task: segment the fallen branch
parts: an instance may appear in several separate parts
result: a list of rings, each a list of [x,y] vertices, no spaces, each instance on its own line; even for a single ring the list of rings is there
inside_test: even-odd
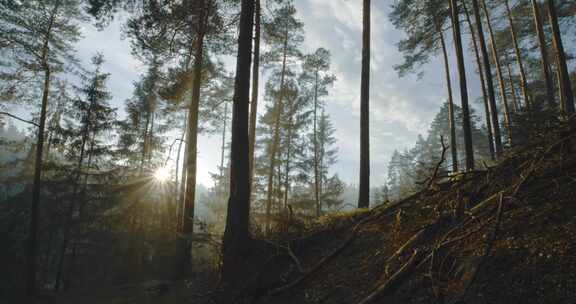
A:
[[[368,216],[363,219],[355,225],[350,234],[340,245],[327,255],[325,256],[311,268],[305,272],[301,276],[290,283],[286,285],[279,287],[268,292],[267,296],[272,296],[280,293],[290,289],[298,285],[307,278],[313,273],[321,268],[324,264],[344,250],[356,237],[358,231],[361,226],[370,220],[375,216],[373,214],[372,216]]]
[[[416,249],[408,261],[397,271],[385,282],[377,287],[373,292],[359,302],[357,304],[367,304],[373,301],[378,298],[382,297],[395,291],[399,287],[400,287],[407,277],[408,278],[417,268],[417,266],[422,256],[422,252]]]
[[[484,253],[480,261],[475,269],[473,274],[464,291],[461,297],[463,299],[466,295],[475,281],[480,270],[484,265],[487,259],[491,252],[498,233],[501,220],[502,216],[503,208],[504,196],[502,192],[500,192],[499,204],[497,214],[495,226],[493,232],[487,241]]]

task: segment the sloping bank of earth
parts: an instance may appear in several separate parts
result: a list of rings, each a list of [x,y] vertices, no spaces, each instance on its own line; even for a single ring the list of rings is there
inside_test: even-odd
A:
[[[324,219],[309,236],[297,241],[281,242],[278,250],[290,258],[291,262],[274,269],[283,275],[272,285],[251,294],[260,303],[344,303],[348,304],[385,303],[576,303],[576,135],[563,136],[557,135],[519,151],[515,151],[496,166],[454,177],[449,181],[431,184],[430,190],[423,191],[397,203],[379,207],[369,211],[350,213]]]

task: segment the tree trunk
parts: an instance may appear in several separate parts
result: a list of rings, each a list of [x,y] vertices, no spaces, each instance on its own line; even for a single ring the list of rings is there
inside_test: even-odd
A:
[[[40,118],[37,136],[33,186],[31,210],[30,211],[30,217],[27,247],[27,261],[26,284],[26,293],[29,295],[34,295],[35,293],[37,269],[37,241],[38,219],[38,208],[40,197],[41,186],[42,162],[46,116],[50,83],[50,70],[46,64],[45,71],[44,84]]]
[[[472,24],[471,19],[469,12],[464,3],[463,2],[463,7],[468,25],[470,30],[474,53],[481,84],[482,94],[485,113],[486,124],[488,139],[488,145],[491,158],[492,162],[496,160],[496,156],[495,151],[494,142],[492,117],[487,92],[485,79],[482,67],[482,63],[479,52],[477,43],[475,30]]]
[[[508,74],[508,79],[511,92],[512,102],[514,112],[518,112],[520,107],[518,103],[518,99],[516,95],[516,91],[513,78],[511,67],[509,63],[507,61],[506,65]]]
[[[560,76],[560,86],[564,100],[563,108],[566,114],[570,115],[575,112],[574,99],[570,78],[566,61],[566,55],[564,49],[555,6],[555,5],[553,0],[547,0],[550,22],[552,29],[552,40],[556,56],[558,72]]]
[[[179,208],[178,206],[179,211],[178,224],[178,231],[183,232],[184,210],[186,190],[187,169],[188,157],[188,153],[189,147],[187,143],[184,143],[184,149],[183,160],[181,170],[181,174],[180,181],[181,179],[180,187],[180,191],[178,200]],[[186,138],[188,133],[188,120],[189,112],[186,115],[185,127],[184,125],[185,130]]]
[[[30,208],[30,218],[27,244],[26,267],[26,294],[31,296],[35,294],[36,290],[37,264],[37,244],[38,222],[38,208],[42,183],[41,178],[43,166],[42,161],[43,161],[44,139],[50,84],[51,71],[48,62],[49,43],[51,36],[53,26],[60,3],[61,2],[57,0],[51,13],[49,23],[47,28],[42,50],[41,63],[45,73],[41,107],[40,120],[38,125],[34,171],[32,195],[32,200]]]
[[[288,123],[287,146],[287,154],[285,167],[284,196],[284,208],[287,208],[288,204],[288,197],[290,186],[290,174],[291,168],[290,166],[292,149],[291,147],[292,143],[293,129],[293,100],[291,97],[289,100],[289,107],[290,111],[288,119],[289,119]]]
[[[228,108],[227,103],[224,103],[224,114],[223,129],[222,133],[221,150],[220,171],[220,182],[223,182],[225,174],[224,172],[225,170],[224,166],[226,146],[226,135]],[[225,200],[225,192],[222,187],[219,187],[218,191],[219,195],[219,199]]]
[[[501,137],[500,125],[498,117],[498,109],[496,104],[494,87],[490,63],[489,57],[485,41],[479,6],[478,0],[472,0],[473,8],[478,34],[478,39],[482,56],[484,71],[484,76],[486,80],[486,84],[488,95],[493,133],[495,146],[496,158],[500,158],[503,151]]]
[[[520,81],[523,96],[525,102],[525,106],[529,109],[531,108],[526,75],[524,67],[521,53],[519,45],[515,28],[514,21],[511,9],[510,10],[509,0],[505,0],[507,15],[509,23],[512,40],[514,47],[516,59],[519,68],[521,80]]]
[[[261,29],[261,13],[260,0],[255,0],[254,29],[254,56],[252,75],[252,93],[250,110],[249,133],[249,150],[250,172],[250,179],[249,181],[250,187],[252,190],[252,183],[254,175],[254,156],[256,137],[256,130],[257,116],[258,102],[259,80],[260,51]]]
[[[371,0],[363,0],[363,34],[362,57],[361,86],[361,93],[360,104],[361,108],[360,112],[360,172],[359,189],[358,208],[369,208],[370,186],[370,162],[369,139],[369,121],[370,77],[370,55],[371,51],[370,47],[371,29]]]
[[[497,48],[493,30],[491,23],[491,19],[485,0],[481,0],[483,10],[485,14],[487,24],[489,32],[489,42],[491,46],[493,58],[496,69],[500,90],[502,101],[504,107],[505,123],[507,129],[507,133],[510,145],[513,145],[511,122],[509,107],[506,92],[506,88],[500,62],[499,53]]]
[[[452,162],[452,170],[454,173],[458,172],[458,156],[456,134],[455,117],[454,110],[452,89],[450,71],[449,63],[444,35],[441,27],[438,23],[437,27],[437,31],[439,34],[442,50],[444,62],[445,73],[448,98],[449,121],[450,135],[450,143]]]
[[[233,102],[232,133],[230,175],[230,198],[228,204],[225,233],[223,239],[223,254],[222,281],[225,289],[229,283],[239,278],[245,278],[245,271],[250,267],[246,263],[244,252],[249,249],[247,242],[250,238],[249,229],[250,194],[249,175],[248,120],[250,91],[250,75],[254,4],[254,0],[242,0],[241,9],[236,72]]]
[[[543,28],[539,5],[536,0],[531,0],[532,5],[535,28],[537,34],[539,47],[541,55],[541,63],[543,74],[545,79],[547,103],[550,108],[554,108],[555,104],[555,98],[552,79],[550,73],[549,67],[547,50],[546,41]]]
[[[194,231],[195,192],[196,188],[197,154],[198,120],[203,59],[204,45],[204,39],[207,14],[204,0],[200,0],[200,11],[199,22],[195,47],[195,51],[193,73],[194,73],[192,90],[190,106],[188,114],[188,129],[187,140],[188,154],[186,168],[186,185],[183,216],[183,226],[182,232],[188,239],[186,240],[183,270],[185,275],[190,273],[192,265],[192,238]]]
[[[475,163],[470,120],[470,116],[468,100],[468,93],[466,75],[466,71],[464,61],[464,57],[462,45],[462,39],[459,18],[459,12],[457,4],[457,0],[450,0],[451,11],[452,15],[452,22],[454,33],[454,42],[458,65],[461,99],[461,104],[463,116],[463,126],[465,146],[466,162],[466,170],[469,171],[474,170]]]
[[[320,217],[321,213],[321,205],[319,191],[320,184],[319,183],[320,174],[319,169],[319,153],[317,128],[318,114],[318,81],[319,75],[318,68],[315,72],[314,100],[313,123],[314,157],[314,196],[316,208],[316,217]]]
[[[280,93],[275,106],[275,122],[271,146],[269,151],[270,155],[270,163],[268,173],[267,198],[266,207],[266,229],[270,229],[271,212],[273,196],[274,180],[274,172],[276,165],[276,151],[277,153],[280,137],[280,119],[283,107],[284,87],[287,62],[288,34],[288,29],[286,29],[284,35],[283,58],[280,85]]]

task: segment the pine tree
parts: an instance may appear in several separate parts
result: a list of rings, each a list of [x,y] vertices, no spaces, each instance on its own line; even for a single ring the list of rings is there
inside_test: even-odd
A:
[[[45,134],[46,117],[53,76],[62,70],[64,64],[76,61],[69,50],[72,50],[71,44],[79,38],[79,29],[76,21],[83,19],[79,1],[48,0],[44,1],[4,2],[0,3],[0,25],[3,29],[0,35],[0,39],[10,51],[10,60],[14,69],[33,76],[43,74],[40,113],[36,138],[36,153],[31,207],[27,256],[26,285],[27,294],[34,294],[35,290],[37,269],[37,250],[38,208],[40,197],[42,168]]]
[[[303,66],[303,73],[300,79],[300,83],[305,85],[307,90],[306,94],[312,98],[313,102],[313,118],[312,141],[314,153],[314,198],[316,206],[316,216],[319,217],[321,213],[321,204],[320,199],[321,193],[320,152],[322,148],[318,139],[319,131],[318,124],[321,117],[319,112],[324,110],[324,104],[322,97],[328,95],[328,88],[335,82],[335,77],[328,73],[330,66],[330,53],[327,49],[319,48],[313,54],[305,55]]]

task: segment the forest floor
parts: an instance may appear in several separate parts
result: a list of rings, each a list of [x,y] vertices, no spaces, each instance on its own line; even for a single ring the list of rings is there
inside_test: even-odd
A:
[[[240,303],[272,303],[276,304],[301,303],[359,304],[376,303],[576,303],[576,131],[571,127],[563,131],[544,137],[528,147],[512,150],[497,165],[454,176],[432,179],[427,189],[398,202],[385,204],[371,209],[327,216],[313,224],[285,223],[283,233],[272,242],[274,257],[254,267],[255,273],[247,278]],[[70,294],[55,303],[123,303],[214,303],[208,295],[209,286],[191,288],[178,283],[164,292],[161,283],[152,288],[128,288],[124,293]]]

